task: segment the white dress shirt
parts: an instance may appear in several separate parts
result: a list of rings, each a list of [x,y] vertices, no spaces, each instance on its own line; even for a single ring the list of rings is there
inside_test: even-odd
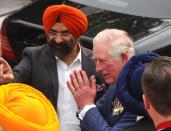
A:
[[[76,113],[78,109],[73,96],[72,95],[72,94],[67,86],[66,81],[70,79],[69,75],[73,70],[77,70],[81,69],[81,49],[77,56],[75,60],[69,66],[67,65],[57,57],[56,56],[57,64],[58,75],[59,87],[58,94],[57,107],[57,111],[60,124],[60,131],[81,131],[81,130],[79,126],[80,122],[78,119],[77,120]]]

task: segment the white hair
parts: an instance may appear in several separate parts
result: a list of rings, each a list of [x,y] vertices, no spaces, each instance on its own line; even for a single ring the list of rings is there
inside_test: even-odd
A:
[[[109,54],[110,54],[116,57],[116,58],[120,58],[122,53],[127,53],[129,58],[133,55],[134,55],[134,53],[133,40],[129,37],[128,33],[122,30],[114,29],[106,29],[100,32],[94,37],[93,41],[93,45],[98,44],[96,43],[101,44],[106,44],[109,48],[108,47]]]

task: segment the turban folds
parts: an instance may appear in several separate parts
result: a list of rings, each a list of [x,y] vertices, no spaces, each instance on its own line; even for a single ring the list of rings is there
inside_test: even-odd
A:
[[[2,127],[3,131],[59,131],[59,124],[55,110],[49,100],[39,91],[27,85],[23,84],[15,83],[11,83],[13,84],[9,84],[0,86],[0,127]]]
[[[141,54],[135,55],[128,61],[122,69],[119,75],[118,76],[116,84],[116,89],[118,97],[123,106],[130,112],[137,115],[144,115],[146,114],[146,110],[145,110],[142,98],[142,94],[141,79],[144,69],[147,63],[151,61],[159,55],[152,52],[147,52]]]
[[[86,32],[88,25],[88,23],[86,15],[78,9],[75,8],[67,5],[61,4],[63,5],[54,5],[50,6],[44,11],[43,18],[43,23],[46,34],[47,34],[49,30],[57,21],[58,20],[60,20],[61,24],[62,22],[63,24],[73,36],[77,37],[76,38],[82,35]]]

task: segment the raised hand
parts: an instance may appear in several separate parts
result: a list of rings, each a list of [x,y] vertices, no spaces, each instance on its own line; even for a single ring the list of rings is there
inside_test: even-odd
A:
[[[90,76],[92,77],[89,79],[88,78],[85,71],[81,70],[79,71],[72,71],[74,72],[70,74],[70,81],[67,81],[67,84],[69,88],[73,95],[78,107],[81,109],[82,109],[87,105],[94,104],[94,100],[96,95],[96,81],[94,76]]]
[[[2,58],[0,58],[0,85],[3,84],[7,83],[12,82],[14,78],[12,70],[9,64]]]

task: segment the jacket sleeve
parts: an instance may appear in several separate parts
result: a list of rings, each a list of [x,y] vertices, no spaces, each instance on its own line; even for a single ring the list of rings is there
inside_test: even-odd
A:
[[[120,116],[119,120],[111,126],[110,126],[102,116],[98,110],[97,108],[93,108],[89,110],[84,117],[83,121],[81,121],[81,126],[80,124],[81,129],[82,129],[86,131],[121,131],[122,129],[130,127],[136,125],[136,117],[135,115],[131,115],[129,112],[125,112],[122,116]]]
[[[102,98],[101,98],[97,101],[96,106],[100,112],[103,116],[109,116],[107,115],[111,112],[112,106],[112,102],[115,97],[116,88],[112,86],[109,86],[109,88],[105,94],[104,94]]]
[[[92,108],[88,111],[86,113],[82,121],[81,122],[80,126],[82,130],[89,131],[121,131],[121,129],[130,127],[131,126],[135,125],[136,121],[136,116],[131,114],[128,112],[123,112],[123,114],[120,114],[119,118],[117,115],[116,117],[111,115],[112,113],[112,101],[115,96],[115,88],[111,86],[104,96],[100,99],[96,105],[96,107]],[[111,122],[109,119],[111,118],[113,118]],[[119,119],[116,119],[117,118]]]
[[[30,53],[29,48],[28,48],[24,49],[24,50],[22,54],[22,58],[20,62],[13,68],[14,80],[14,82],[29,83],[30,79],[32,78],[30,78],[31,76],[32,66],[31,51]]]

